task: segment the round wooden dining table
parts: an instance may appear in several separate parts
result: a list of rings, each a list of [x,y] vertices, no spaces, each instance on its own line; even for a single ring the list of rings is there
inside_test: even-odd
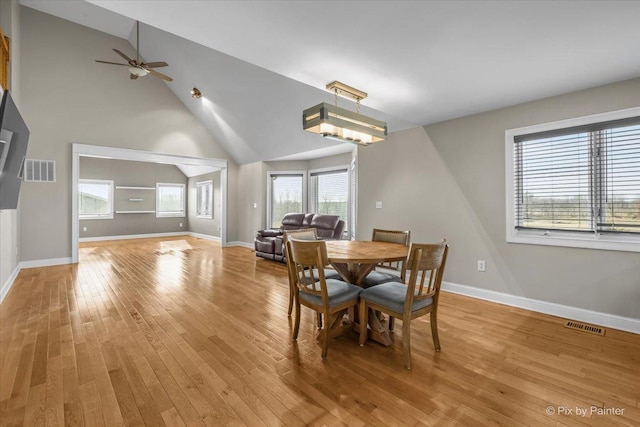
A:
[[[326,241],[328,260],[345,281],[356,285],[360,285],[363,279],[374,269],[377,264],[384,262],[389,262],[402,261],[406,259],[408,254],[409,248],[401,244],[375,241],[358,241],[336,240],[336,241]]]
[[[345,281],[359,286],[362,281],[379,263],[401,261],[406,260],[409,248],[401,244],[375,241],[353,241],[340,240],[336,241],[326,241],[327,254],[329,263],[334,267]],[[369,335],[371,339],[388,346],[392,344],[389,328],[389,322],[379,315],[368,315]],[[355,327],[359,329],[356,313],[350,313],[350,318],[354,321]]]

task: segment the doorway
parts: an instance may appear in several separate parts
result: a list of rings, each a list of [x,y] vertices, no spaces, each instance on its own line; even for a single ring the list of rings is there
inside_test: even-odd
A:
[[[74,143],[72,149],[72,262],[77,264],[79,256],[79,218],[78,191],[80,175],[80,157],[91,157],[107,159],[134,161],[174,165],[181,168],[202,169],[211,168],[220,171],[221,212],[220,225],[220,247],[227,247],[227,160],[173,155],[156,153],[138,150],[81,144]]]

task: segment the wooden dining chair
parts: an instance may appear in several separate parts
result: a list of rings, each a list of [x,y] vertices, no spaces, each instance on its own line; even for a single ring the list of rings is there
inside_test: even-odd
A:
[[[366,288],[388,282],[401,282],[405,279],[401,277],[406,261],[382,262],[361,281],[361,287]],[[377,229],[373,229],[372,237],[372,241],[387,242],[401,244],[408,247],[410,243],[410,231],[389,230]]]
[[[293,237],[299,240],[307,240],[314,241],[318,240],[317,232],[317,228],[305,228],[307,229],[287,230],[283,232],[283,240],[284,250],[287,266],[288,266],[290,257],[287,248],[286,243],[289,237]],[[289,296],[288,315],[290,318],[293,309],[294,291],[295,285],[293,277],[289,273]],[[337,271],[330,269],[325,269],[325,278],[329,279],[340,279],[340,275]],[[319,327],[321,327],[321,318],[319,315],[318,319],[319,323]]]
[[[412,244],[407,268],[410,269],[410,276],[407,283],[390,282],[371,287],[362,291],[360,295],[359,315],[360,319],[360,345],[364,345],[367,337],[367,327],[369,311],[374,310],[402,320],[403,347],[407,369],[411,369],[410,336],[411,320],[430,313],[431,330],[435,351],[441,351],[437,327],[437,313],[439,294],[448,252],[448,246],[445,239],[439,244]]]
[[[335,279],[325,279],[324,268],[328,263],[326,245],[325,241],[304,241],[289,236],[287,243],[290,259],[289,268],[295,284],[294,294],[295,314],[295,324],[293,334],[293,340],[297,340],[300,324],[301,304],[321,314],[325,321],[321,331],[322,359],[327,356],[329,339],[342,333],[345,329],[342,324],[342,320],[348,309],[358,304],[358,296],[362,289],[357,286]]]

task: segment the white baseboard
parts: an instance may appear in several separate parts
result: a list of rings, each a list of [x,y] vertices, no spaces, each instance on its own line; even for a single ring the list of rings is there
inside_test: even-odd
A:
[[[199,233],[192,232],[188,232],[189,235],[193,237],[209,240],[217,242],[221,242],[221,238],[217,236],[213,236]]]
[[[543,301],[478,288],[449,282],[443,282],[441,289],[445,291],[485,300],[511,306],[560,317],[572,320],[576,320],[602,326],[608,327],[633,333],[640,334],[640,319],[630,318],[599,312]]]
[[[123,235],[108,236],[92,237],[78,238],[79,242],[85,242],[104,241],[117,240],[140,239],[146,238],[167,237],[179,236],[190,235],[190,233],[185,231],[178,232],[151,233],[147,234]]]
[[[0,289],[0,303],[1,303],[9,292],[11,288],[21,269],[20,264],[17,264],[12,273],[5,282]]]
[[[49,259],[45,259],[26,261],[22,261],[19,265],[21,269],[30,268],[35,268],[42,267],[59,265],[68,264],[72,263],[72,257],[65,257],[63,258]]]
[[[240,241],[231,241],[233,242],[228,242],[227,246],[238,246],[246,248],[252,250],[256,249],[255,248],[254,244]]]

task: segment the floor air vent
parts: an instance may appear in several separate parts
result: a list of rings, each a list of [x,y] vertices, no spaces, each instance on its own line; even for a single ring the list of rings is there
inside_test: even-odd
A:
[[[566,321],[564,326],[568,328],[582,331],[587,332],[598,335],[603,336],[605,335],[605,329],[601,327],[587,324],[573,321]]]

